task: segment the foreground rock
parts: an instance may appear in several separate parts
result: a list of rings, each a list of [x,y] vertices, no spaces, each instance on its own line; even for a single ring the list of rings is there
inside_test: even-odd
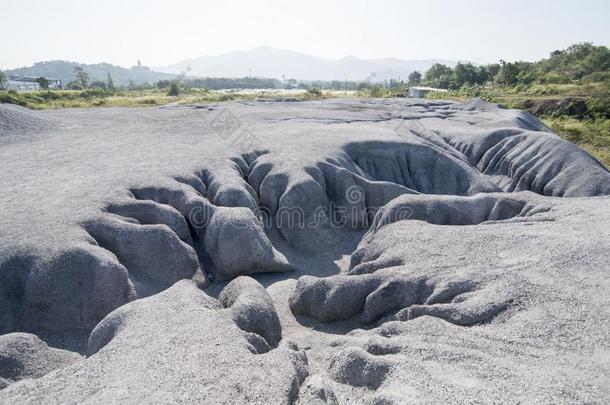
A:
[[[290,403],[296,398],[301,383],[308,374],[307,358],[292,344],[287,342],[268,352],[260,354],[253,343],[264,338],[240,329],[220,303],[197,288],[192,282],[182,281],[158,295],[124,306],[107,316],[94,330],[89,341],[90,358],[84,361],[37,380],[13,384],[0,392],[0,403],[81,403],[85,402],[224,403]]]
[[[36,379],[54,370],[63,368],[82,359],[81,356],[72,352],[51,348],[44,342],[34,335],[25,333],[12,333],[0,336],[0,378],[6,386],[11,382],[18,381],[24,379]]]
[[[0,105],[0,120],[4,120],[0,155],[0,333],[33,332],[54,347],[69,348],[90,356],[35,380],[15,382],[0,375],[0,403],[68,403],[93,402],[320,403],[497,402],[604,402],[609,395],[607,349],[610,345],[610,278],[610,171],[583,150],[561,139],[531,114],[475,100],[468,103],[422,100],[336,100],[297,103],[265,102],[228,103],[221,106],[43,111],[35,113]],[[22,364],[45,364],[45,350],[35,350]],[[306,358],[290,340],[308,352]]]
[[[252,278],[241,276],[230,282],[222,291],[218,299],[225,308],[230,308],[231,316],[237,325],[244,331],[254,333],[264,338],[268,346],[275,347],[281,339],[281,325],[271,298],[262,285],[261,285]]]
[[[388,204],[394,211],[378,212],[374,225],[351,257],[351,264],[342,274],[323,278],[304,276],[299,279],[290,299],[292,311],[325,322],[352,321],[357,329],[329,344],[334,348],[326,361],[327,372],[340,387],[334,389],[339,399],[351,403],[432,403],[465,402],[478,397],[484,402],[603,403],[610,393],[607,374],[610,366],[603,354],[610,343],[609,289],[610,215],[608,198],[586,199],[543,198],[530,193],[509,194],[519,213],[510,219],[483,222],[477,225],[441,225],[446,217],[461,223],[478,220],[492,205],[478,197],[404,196]],[[390,214],[401,207],[412,207],[413,219],[394,220]],[[482,209],[476,216],[469,215],[471,202]],[[435,209],[428,211],[422,207],[428,204]]]

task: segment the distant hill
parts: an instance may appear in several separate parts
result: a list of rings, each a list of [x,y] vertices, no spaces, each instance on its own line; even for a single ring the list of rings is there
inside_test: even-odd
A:
[[[341,59],[330,59],[315,57],[296,52],[266,47],[261,47],[246,51],[238,51],[216,56],[203,56],[183,61],[174,65],[154,67],[157,71],[177,74],[188,70],[189,75],[205,77],[244,77],[249,76],[273,78],[279,79],[283,77],[286,79],[293,78],[301,80],[348,80],[359,81],[369,79],[373,81],[382,81],[387,79],[396,78],[406,79],[409,74],[415,70],[423,72],[431,67],[436,62],[450,66],[454,66],[456,62],[432,59],[420,60],[403,60],[394,58],[374,59],[363,59],[352,56],[348,56]]]
[[[184,73],[191,77],[243,78],[252,77],[276,79],[321,80],[380,81],[399,78],[405,80],[411,72],[416,70],[423,73],[435,63],[442,63],[449,66],[455,66],[456,62],[432,59],[420,60],[403,60],[394,58],[374,59],[365,59],[349,56],[339,59],[330,59],[315,57],[296,52],[265,47],[260,47],[249,51],[238,51],[216,56],[203,56],[183,61],[173,65],[150,68],[143,66],[123,67],[106,63],[88,64],[59,60],[38,62],[31,66],[8,70],[6,74],[61,79],[65,84],[76,79],[74,71],[74,66],[82,66],[89,75],[90,81],[106,81],[109,72],[116,86],[126,86],[131,81],[137,84],[148,83],[152,84],[160,80],[171,80]]]
[[[128,85],[130,80],[137,84],[141,84],[147,82],[151,84],[160,80],[171,80],[177,76],[173,74],[155,72],[144,66],[134,66],[129,69],[107,63],[89,64],[80,64],[75,62],[63,61],[51,61],[39,62],[29,67],[24,67],[6,71],[5,74],[14,75],[32,76],[37,77],[41,76],[63,80],[64,85],[69,82],[75,80],[74,66],[82,66],[89,76],[90,82],[97,81],[106,81],[108,73],[111,75],[114,83],[119,86]]]

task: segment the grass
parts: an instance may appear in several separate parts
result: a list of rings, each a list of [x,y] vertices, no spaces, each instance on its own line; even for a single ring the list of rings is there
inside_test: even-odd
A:
[[[610,119],[605,118],[589,119],[581,120],[569,117],[542,117],[544,122],[563,138],[580,146],[607,166],[610,167]]]
[[[169,96],[166,91],[157,89],[108,91],[93,89],[82,91],[63,90],[59,91],[39,91],[19,93],[12,91],[0,91],[0,103],[11,103],[34,109],[82,108],[97,107],[133,107],[156,106],[172,103],[185,104],[210,103],[243,100],[283,98],[289,97],[302,100],[319,99],[339,96],[344,92],[318,91],[306,91],[306,90],[287,92],[280,90],[269,90],[211,91],[204,89],[183,89],[178,96]]]
[[[525,100],[543,101],[548,100],[559,100],[569,97],[580,98],[584,99],[589,107],[589,111],[581,116],[540,116],[543,122],[550,127],[563,138],[578,145],[610,168],[610,118],[608,118],[607,97],[608,83],[589,83],[587,84],[558,84],[536,85],[524,87],[517,86],[512,88],[498,88],[479,86],[465,87],[459,90],[430,93],[426,97],[438,99],[448,99],[458,101],[466,101],[474,97],[480,97],[486,101],[498,103],[508,108],[523,109]],[[605,95],[599,96],[600,92],[607,92]]]

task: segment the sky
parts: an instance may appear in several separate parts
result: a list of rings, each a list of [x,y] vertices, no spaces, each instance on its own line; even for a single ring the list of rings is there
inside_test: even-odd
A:
[[[547,56],[552,50],[563,49],[575,42],[592,42],[598,45],[610,46],[610,0],[502,0],[417,0],[379,0],[375,1],[355,0],[260,1],[154,0],[0,0],[0,69],[28,66],[37,61],[61,59],[86,63],[106,62],[128,67],[140,60],[147,66],[169,65],[193,57],[219,54],[265,46],[291,50],[315,56],[337,59],[349,55],[365,58],[378,58],[467,60],[479,63],[520,60],[536,60]]]

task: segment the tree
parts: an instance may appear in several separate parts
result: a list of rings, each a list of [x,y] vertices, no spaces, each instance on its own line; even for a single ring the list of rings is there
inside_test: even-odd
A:
[[[115,88],[115,86],[111,75],[108,71],[107,76],[107,83],[106,83],[108,90],[114,90]]]
[[[342,81],[334,80],[330,82],[329,87],[330,89],[335,90],[343,90],[344,88]],[[291,87],[296,87],[297,81],[294,79],[290,79],[290,80],[294,80],[294,83],[290,83],[290,81],[289,82],[291,85]]]
[[[488,65],[480,67],[478,77],[478,83],[483,84],[490,81],[493,81],[495,77],[499,71],[501,66],[498,64],[488,64]]]
[[[430,81],[436,79],[437,79],[444,75],[451,75],[453,70],[449,67],[445,65],[438,63],[434,63],[428,71],[426,71],[425,75],[425,79],[426,81]]]
[[[502,86],[511,86],[517,84],[517,77],[519,73],[519,68],[517,63],[511,63],[500,60],[501,67],[495,79],[496,83]]]
[[[460,63],[455,66],[454,71],[455,84],[459,87],[465,84],[475,84],[479,83],[479,74],[478,70],[475,66],[470,63]]]
[[[107,86],[106,82],[100,81],[94,81],[88,86],[91,88],[97,88],[105,90],[107,89]]]
[[[5,74],[0,69],[0,89],[5,89],[7,86],[7,79]]]
[[[417,85],[418,85],[421,83],[422,75],[419,71],[414,71],[410,73],[408,77],[408,85],[412,86]]]
[[[179,90],[179,85],[177,81],[172,81],[169,87],[168,91],[168,95],[171,96],[179,96],[180,88]]]
[[[49,87],[49,80],[42,76],[36,79],[36,81],[39,85],[41,89],[48,89]]]
[[[582,60],[581,64],[585,73],[590,74],[594,72],[602,72],[610,70],[610,50],[603,46],[599,46],[594,49]]]
[[[316,87],[312,87],[312,88],[307,89],[307,94],[312,97],[321,97],[323,93],[322,92],[320,88]]]
[[[160,90],[169,88],[170,86],[170,81],[168,80],[160,80],[157,82],[157,86]]]
[[[88,85],[89,76],[82,66],[75,66],[74,68],[74,72],[76,76],[77,80],[76,80],[80,85],[82,89],[87,89]]]
[[[454,87],[454,81],[453,70],[449,67],[440,63],[436,63],[425,73],[424,78],[425,82],[433,86],[441,88],[445,88]]]
[[[70,90],[83,90],[83,88],[81,86],[80,82],[76,81],[71,81],[66,84],[66,88]]]

